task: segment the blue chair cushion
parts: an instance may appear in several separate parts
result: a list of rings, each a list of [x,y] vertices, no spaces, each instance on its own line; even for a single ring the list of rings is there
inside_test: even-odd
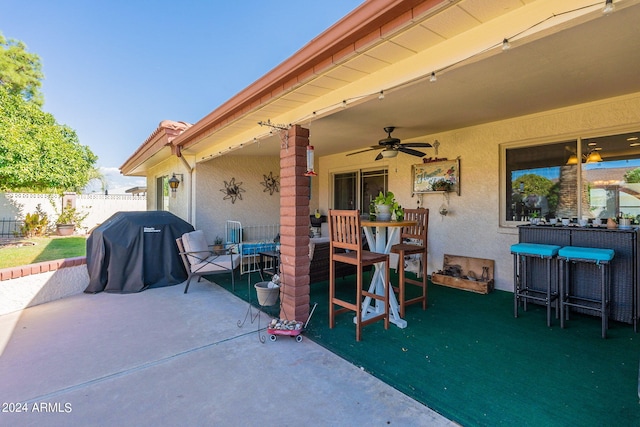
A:
[[[603,262],[609,262],[614,258],[615,252],[613,249],[583,247],[567,246],[561,249],[558,253],[559,258],[564,258],[568,260],[573,259],[579,259],[598,263]]]
[[[522,255],[545,257],[552,257],[558,254],[561,247],[556,245],[539,244],[529,243],[519,243],[511,246],[511,253]]]

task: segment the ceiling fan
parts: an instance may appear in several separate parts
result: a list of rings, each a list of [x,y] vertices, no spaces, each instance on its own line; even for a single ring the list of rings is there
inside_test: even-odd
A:
[[[383,158],[391,158],[396,157],[399,152],[419,157],[425,156],[426,154],[422,152],[408,147],[432,147],[431,144],[423,142],[417,142],[401,143],[400,139],[391,136],[391,134],[395,129],[395,127],[392,126],[383,128],[386,133],[387,131],[387,137],[379,140],[378,145],[374,145],[367,149],[347,154],[347,156],[384,148],[377,156],[374,160],[379,160]]]

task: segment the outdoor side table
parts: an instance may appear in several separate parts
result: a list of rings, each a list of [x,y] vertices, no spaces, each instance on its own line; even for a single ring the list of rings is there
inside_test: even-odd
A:
[[[275,251],[263,251],[258,253],[259,257],[259,272],[261,280],[265,281],[264,274],[267,274],[272,276],[278,273],[279,261],[280,253]],[[265,262],[266,260],[270,261],[271,267],[265,269]]]

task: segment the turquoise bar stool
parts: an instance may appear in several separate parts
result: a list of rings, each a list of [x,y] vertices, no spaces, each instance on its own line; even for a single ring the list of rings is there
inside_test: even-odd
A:
[[[610,305],[610,262],[614,259],[615,251],[612,249],[566,246],[557,253],[560,260],[561,282],[561,294],[560,298],[561,316],[561,327],[564,328],[565,319],[569,317],[569,308],[572,307],[584,309],[597,312],[601,318],[602,330],[602,338],[606,338]],[[599,298],[595,298],[579,296],[574,293],[575,289],[570,276],[570,272],[569,263],[573,264],[582,263],[586,263],[595,264],[600,272],[600,281]]]
[[[514,256],[514,317],[518,318],[518,312],[521,301],[526,312],[527,308],[527,302],[532,301],[542,303],[546,306],[547,314],[547,326],[551,326],[551,305],[555,301],[556,318],[558,315],[558,289],[557,282],[552,283],[552,267],[556,268],[557,273],[557,264],[556,257],[561,247],[556,245],[539,244],[531,243],[519,243],[511,246],[511,252]],[[546,282],[543,287],[533,287],[534,284],[530,282],[527,272],[527,258],[541,258],[546,264]]]

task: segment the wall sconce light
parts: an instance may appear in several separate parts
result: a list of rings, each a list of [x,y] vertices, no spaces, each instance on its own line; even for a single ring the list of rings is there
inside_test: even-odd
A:
[[[314,170],[314,146],[310,145],[308,145],[306,150],[307,158],[307,170],[304,174],[304,176],[317,176],[317,174]]]
[[[180,175],[181,179],[177,178],[175,173],[173,173],[171,178],[168,181],[169,186],[171,190],[172,196],[175,197],[177,189],[178,188],[180,183],[184,178],[183,179],[183,174],[177,174]]]

